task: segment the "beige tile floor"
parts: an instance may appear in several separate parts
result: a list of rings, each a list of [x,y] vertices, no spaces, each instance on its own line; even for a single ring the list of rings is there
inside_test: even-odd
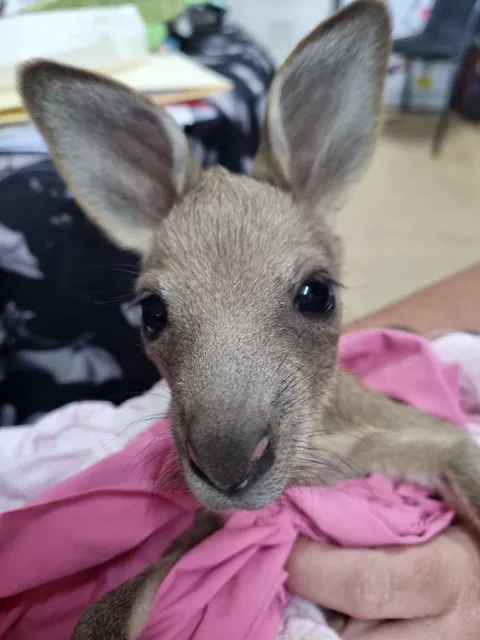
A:
[[[339,229],[345,241],[345,322],[360,317],[480,260],[480,128],[454,120],[440,157],[433,159],[428,152],[436,119],[432,116],[416,115],[400,116],[395,114],[386,116],[386,122],[372,166],[339,218]]]

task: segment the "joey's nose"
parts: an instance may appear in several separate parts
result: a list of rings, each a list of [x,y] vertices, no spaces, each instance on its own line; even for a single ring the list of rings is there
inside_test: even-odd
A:
[[[204,442],[196,446],[191,440],[188,445],[189,464],[192,470],[196,475],[212,486],[224,493],[237,493],[252,485],[257,480],[272,466],[274,459],[272,443],[269,434],[266,430],[252,446],[246,443],[219,438],[210,441],[210,446]]]

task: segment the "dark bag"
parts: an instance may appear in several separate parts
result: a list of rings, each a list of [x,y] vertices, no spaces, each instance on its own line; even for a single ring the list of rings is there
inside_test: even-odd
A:
[[[466,54],[464,65],[460,77],[458,91],[454,103],[455,110],[465,119],[472,122],[480,123],[480,49],[477,47],[472,47]]]

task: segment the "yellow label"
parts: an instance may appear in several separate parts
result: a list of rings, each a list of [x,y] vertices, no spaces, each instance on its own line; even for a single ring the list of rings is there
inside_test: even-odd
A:
[[[433,78],[430,76],[422,75],[417,78],[416,83],[417,87],[421,89],[428,89],[432,88],[433,84]]]

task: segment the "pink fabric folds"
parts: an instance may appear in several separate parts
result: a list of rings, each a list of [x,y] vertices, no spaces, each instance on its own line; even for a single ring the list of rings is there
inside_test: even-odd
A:
[[[80,614],[90,602],[159,559],[167,545],[191,523],[197,505],[189,493],[179,472],[167,421],[160,422],[134,440],[125,449],[51,489],[30,504],[0,516],[0,637],[12,640],[64,640],[69,637]],[[275,504],[259,512],[233,512],[224,529],[211,536],[183,558],[160,587],[142,640],[274,640],[287,598],[285,563],[298,533],[320,541],[331,541],[344,546],[368,546],[421,543],[448,526],[453,514],[423,489],[375,475],[370,478],[343,482],[334,487],[291,489]],[[367,385],[465,427],[468,416],[462,412],[457,367],[440,363],[433,355],[427,341],[406,333],[385,330],[361,332],[343,337],[340,352],[343,366],[362,377]]]

